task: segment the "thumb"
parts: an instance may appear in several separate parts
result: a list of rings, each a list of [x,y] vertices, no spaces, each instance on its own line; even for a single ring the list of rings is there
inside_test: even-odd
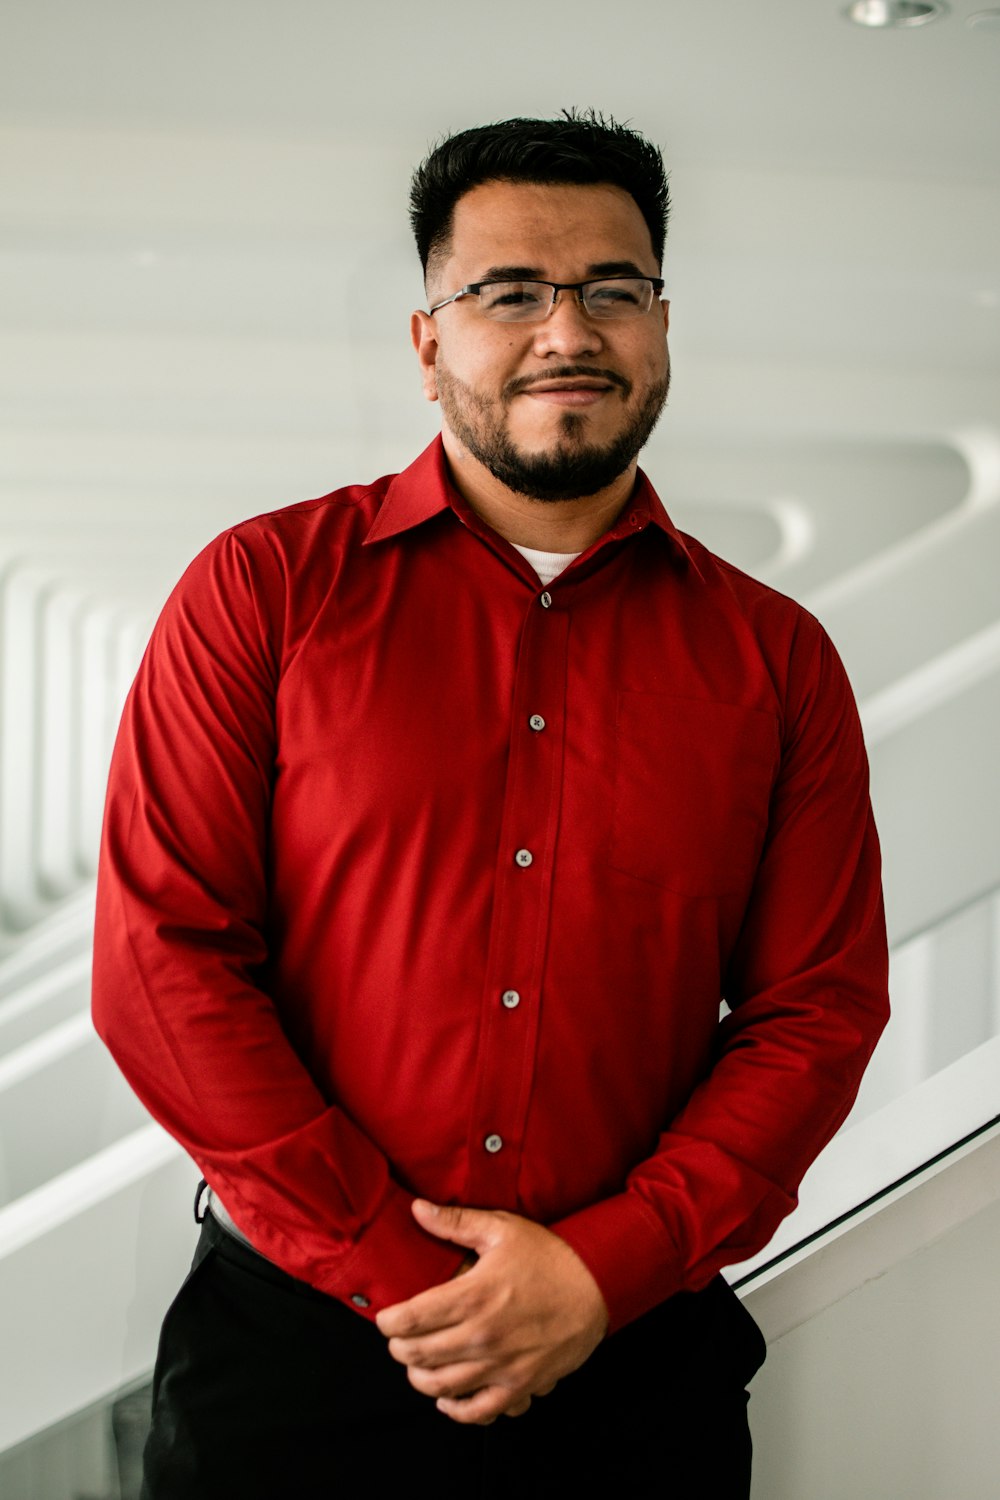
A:
[[[412,1211],[420,1226],[433,1235],[472,1249],[481,1254],[490,1248],[495,1241],[499,1228],[499,1215],[490,1211],[450,1205],[437,1205],[418,1198],[412,1202]]]

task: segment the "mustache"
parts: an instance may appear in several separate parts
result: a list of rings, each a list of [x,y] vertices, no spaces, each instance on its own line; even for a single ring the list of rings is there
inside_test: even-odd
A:
[[[626,397],[632,392],[632,382],[616,372],[609,369],[579,365],[565,365],[532,375],[514,378],[504,387],[504,395],[509,398],[524,392],[537,384],[550,382],[573,377],[581,377],[598,379],[619,388]]]

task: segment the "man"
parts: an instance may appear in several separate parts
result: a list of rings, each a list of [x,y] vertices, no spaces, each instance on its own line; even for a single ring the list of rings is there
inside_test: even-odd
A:
[[[864,749],[844,670],[814,619],[677,532],[636,462],[667,398],[667,304],[659,294],[668,195],[659,152],[630,129],[574,115],[471,129],[439,145],[414,176],[412,216],[430,300],[411,322],[425,395],[442,406],[442,436],[404,472],[235,526],[196,559],[163,611],[125,713],[111,775],[99,896],[94,997],[96,1023],[142,1099],[200,1165],[213,1197],[191,1273],[163,1325],[145,1470],[147,1496],[314,1496],[388,1492],[746,1496],[750,1477],[745,1385],[763,1358],[761,1336],[717,1272],[761,1247],[791,1207],[800,1175],[843,1120],[887,1013],[884,923]]]

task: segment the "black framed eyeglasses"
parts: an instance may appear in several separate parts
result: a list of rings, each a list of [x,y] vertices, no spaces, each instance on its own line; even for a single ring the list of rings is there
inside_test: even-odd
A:
[[[648,312],[665,287],[662,279],[636,276],[623,276],[565,284],[542,281],[486,281],[467,285],[429,309],[430,314],[464,297],[476,296],[480,315],[493,320],[509,322],[537,322],[545,320],[552,313],[559,291],[575,291],[587,315],[596,319],[626,319],[640,316]]]

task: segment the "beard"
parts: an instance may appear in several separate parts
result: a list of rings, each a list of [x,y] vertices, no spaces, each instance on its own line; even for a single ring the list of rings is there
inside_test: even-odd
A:
[[[439,357],[436,369],[437,393],[448,425],[467,450],[510,490],[535,500],[552,502],[587,497],[605,488],[627,470],[649,438],[666,404],[670,379],[669,360],[663,379],[651,385],[616,437],[602,445],[586,442],[587,417],[572,410],[560,414],[556,446],[545,453],[530,453],[518,448],[507,432],[506,414],[510,400],[531,383],[513,380],[498,400],[484,397],[445,368]],[[547,373],[547,379],[596,373],[612,381],[626,403],[632,392],[632,383],[614,373],[567,366]]]

